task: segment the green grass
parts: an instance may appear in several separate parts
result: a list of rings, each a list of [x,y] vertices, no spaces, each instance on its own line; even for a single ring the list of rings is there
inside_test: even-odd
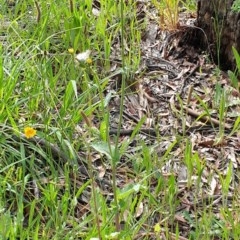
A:
[[[180,206],[180,190],[173,169],[167,175],[161,170],[169,160],[176,157],[187,170],[187,188],[191,189],[194,179],[197,175],[197,188],[192,190],[193,200],[201,191],[200,181],[205,167],[205,161],[195,152],[189,139],[176,135],[169,139],[159,136],[156,144],[150,145],[135,137],[145,119],[140,121],[129,140],[121,142],[119,134],[115,138],[109,137],[108,130],[110,122],[110,109],[109,102],[118,93],[121,99],[119,127],[121,127],[124,96],[129,93],[129,86],[135,82],[134,74],[138,68],[141,60],[141,38],[145,23],[137,19],[136,1],[131,1],[101,0],[101,9],[99,17],[92,13],[92,0],[74,1],[39,1],[40,13],[32,0],[15,1],[15,6],[6,5],[9,1],[1,4],[2,11],[0,33],[2,37],[0,52],[0,173],[0,239],[143,239],[160,239],[160,232],[164,232],[167,239],[171,239],[172,235],[180,236],[176,215]],[[233,215],[238,213],[237,199],[233,204],[233,209],[229,210],[227,202],[223,202],[220,217],[216,217],[213,210],[204,202],[194,215],[184,212],[186,221],[192,227],[188,239],[211,239],[217,235],[221,239],[240,239],[239,222],[236,222]],[[219,109],[219,119],[224,123],[225,95],[223,89],[216,98]],[[222,195],[227,197],[230,186],[231,164],[226,175],[220,178],[223,184]],[[75,55],[91,49],[92,64],[76,61]],[[35,140],[26,139],[22,133],[26,126],[30,126],[37,130],[37,136]],[[111,79],[120,74],[119,82],[116,82],[116,92],[106,92]],[[104,182],[100,175],[105,171],[106,180],[110,175],[112,179],[103,191]],[[162,142],[165,147],[160,157],[155,151]],[[180,148],[185,150],[180,152],[180,156],[174,156],[173,149]],[[136,142],[133,153],[128,151],[134,139]],[[119,49],[118,55],[113,59],[113,48]],[[234,131],[239,131],[239,118],[235,125]],[[213,176],[204,176],[208,183],[212,181]],[[71,47],[75,50],[74,54],[67,52]],[[198,209],[198,204],[193,202],[192,207]],[[201,103],[209,115],[208,107]],[[225,133],[223,128],[219,138]],[[113,63],[117,69],[112,70]],[[181,111],[178,116],[184,117]],[[69,5],[73,2],[73,10]],[[44,139],[43,144],[38,139]]]

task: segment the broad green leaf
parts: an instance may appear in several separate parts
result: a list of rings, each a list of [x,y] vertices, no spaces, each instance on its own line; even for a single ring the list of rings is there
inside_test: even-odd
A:
[[[139,184],[129,184],[129,185],[120,190],[117,196],[119,200],[122,199],[123,199],[127,198],[130,194],[134,193],[138,193],[140,191],[141,187],[141,185]]]
[[[105,142],[101,141],[103,142],[98,142],[90,144],[90,146],[96,150],[96,151],[105,155],[110,159],[112,159],[112,155],[115,151],[115,147],[114,145],[110,145],[111,149],[110,151],[109,146],[107,142]]]

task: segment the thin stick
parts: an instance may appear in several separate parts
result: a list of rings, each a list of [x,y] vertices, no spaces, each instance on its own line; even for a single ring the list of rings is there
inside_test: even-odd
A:
[[[204,121],[209,123],[213,123],[215,125],[219,126],[221,125],[220,121],[214,118],[206,116],[201,116],[203,113],[195,111],[187,107],[183,106],[184,110],[189,114],[195,117],[199,118]],[[232,126],[226,123],[225,122],[224,127],[227,129],[231,129],[232,127]],[[176,108],[180,109],[180,106],[176,106]]]
[[[37,22],[38,23],[39,23],[41,18],[41,10],[39,5],[37,1],[34,1],[37,11],[37,20],[36,18]]]

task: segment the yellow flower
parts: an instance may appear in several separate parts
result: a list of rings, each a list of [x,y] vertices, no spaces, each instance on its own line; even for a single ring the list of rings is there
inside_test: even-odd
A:
[[[24,129],[24,133],[25,137],[29,139],[30,138],[34,137],[36,134],[36,130],[34,128],[30,127],[25,127]]]
[[[70,54],[74,54],[74,49],[73,48],[69,48],[68,51]]]
[[[156,225],[155,223],[154,230],[155,233],[160,233],[161,229],[160,224],[158,222]]]
[[[91,58],[87,58],[86,61],[86,63],[90,65],[91,63],[92,65],[92,59]]]

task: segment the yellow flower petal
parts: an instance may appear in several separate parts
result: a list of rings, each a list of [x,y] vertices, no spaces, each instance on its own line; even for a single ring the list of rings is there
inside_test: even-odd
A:
[[[31,138],[35,136],[36,134],[36,130],[34,128],[30,127],[25,127],[24,130],[24,134],[26,138]]]
[[[91,63],[92,65],[92,59],[91,58],[87,58],[86,61],[86,63],[90,65]]]
[[[158,222],[156,225],[155,223],[154,230],[155,233],[160,233],[161,229],[160,224]]]
[[[71,55],[72,54],[74,53],[74,49],[73,48],[69,48],[68,51]]]

